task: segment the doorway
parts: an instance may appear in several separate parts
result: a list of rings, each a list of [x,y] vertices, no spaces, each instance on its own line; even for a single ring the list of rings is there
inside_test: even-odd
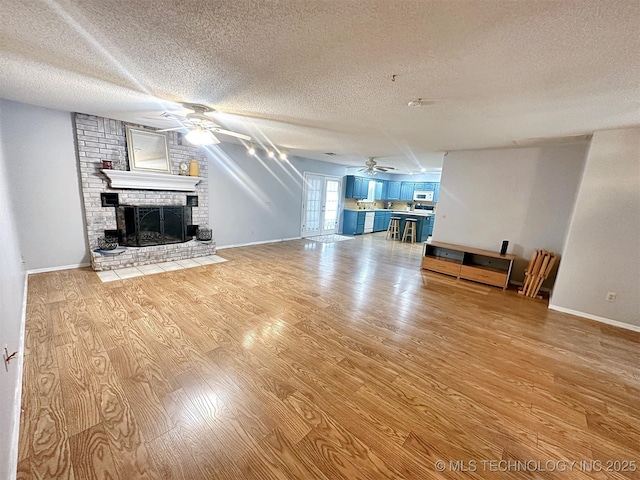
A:
[[[304,172],[304,178],[302,224],[301,231],[302,237],[332,234],[337,233],[339,217],[341,186],[342,179],[339,177],[334,177]]]

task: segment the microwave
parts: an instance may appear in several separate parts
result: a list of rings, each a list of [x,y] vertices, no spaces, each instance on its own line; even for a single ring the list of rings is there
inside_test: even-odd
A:
[[[416,190],[415,192],[414,190],[413,200],[416,201],[429,201],[429,202],[433,201],[434,193],[433,191],[422,191]]]

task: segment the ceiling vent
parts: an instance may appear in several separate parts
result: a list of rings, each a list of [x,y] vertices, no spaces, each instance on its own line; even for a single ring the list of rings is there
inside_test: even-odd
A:
[[[337,154],[333,152],[325,152],[325,155],[332,156],[336,156]]]

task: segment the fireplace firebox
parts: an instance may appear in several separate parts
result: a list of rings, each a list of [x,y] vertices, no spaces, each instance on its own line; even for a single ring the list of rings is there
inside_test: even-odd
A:
[[[192,208],[188,206],[120,206],[116,208],[118,228],[122,234],[122,244],[128,246],[139,247],[186,242],[190,239],[187,235],[187,226],[192,223]]]

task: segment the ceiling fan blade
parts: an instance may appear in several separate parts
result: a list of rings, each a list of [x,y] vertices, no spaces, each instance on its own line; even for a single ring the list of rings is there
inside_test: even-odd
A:
[[[251,137],[247,135],[223,129],[216,127],[210,127],[209,130],[210,130],[217,133],[226,135],[231,136],[249,141],[251,140]]]
[[[387,168],[383,167],[379,167],[377,166],[373,168],[376,170],[382,172],[387,172]]]

